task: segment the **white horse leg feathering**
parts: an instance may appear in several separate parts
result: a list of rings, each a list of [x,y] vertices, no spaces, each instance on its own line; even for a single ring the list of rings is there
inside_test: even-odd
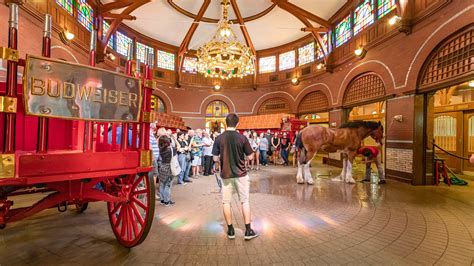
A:
[[[298,169],[296,179],[298,184],[302,184],[304,183],[303,174],[303,168],[305,164],[301,165],[299,161],[298,164]]]
[[[339,182],[342,181],[346,180],[345,179],[346,171],[346,160],[343,156],[343,167],[340,175],[335,177],[332,179],[330,180],[335,181]]]
[[[347,162],[346,165],[345,182],[347,183],[354,184],[355,182],[355,181],[352,176],[352,164],[349,159],[346,159]]]
[[[308,184],[313,185],[314,183],[310,170],[310,166],[311,160],[304,165],[304,181]]]

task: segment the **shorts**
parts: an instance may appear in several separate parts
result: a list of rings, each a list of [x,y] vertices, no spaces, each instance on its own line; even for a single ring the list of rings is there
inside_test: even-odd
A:
[[[201,157],[199,156],[194,155],[194,157],[191,163],[192,166],[200,166],[202,162],[201,161]]]
[[[222,179],[223,184],[222,191],[222,202],[225,204],[230,204],[232,199],[232,197],[234,190],[234,188],[237,193],[239,198],[240,203],[248,203],[249,199],[249,188],[250,186],[249,181],[249,177],[247,174],[246,176],[238,178],[236,178]]]

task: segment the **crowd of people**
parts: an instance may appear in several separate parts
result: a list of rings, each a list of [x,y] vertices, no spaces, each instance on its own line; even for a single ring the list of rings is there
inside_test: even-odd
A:
[[[206,130],[199,129],[184,131],[177,129],[174,133],[171,129],[157,128],[156,124],[151,124],[150,141],[150,145],[153,156],[153,163],[154,169],[151,173],[159,185],[159,191],[156,196],[160,198],[160,203],[165,206],[171,206],[176,203],[171,199],[171,189],[173,181],[178,185],[185,185],[192,182],[191,178],[198,178],[215,174],[218,170],[218,167],[213,160],[212,148],[216,139],[220,134],[219,132],[209,132]],[[255,131],[246,130],[238,132],[247,138],[251,146],[254,156],[250,159],[245,159],[245,166],[247,170],[259,170],[261,166],[268,166],[269,162],[275,165],[289,165],[289,153],[296,153],[293,157],[293,167],[296,163],[295,159],[297,152],[295,152],[294,139],[290,139],[286,133],[280,134],[277,132],[272,133],[270,130],[259,134]],[[171,172],[171,160],[176,155],[181,171],[177,176],[173,176]]]

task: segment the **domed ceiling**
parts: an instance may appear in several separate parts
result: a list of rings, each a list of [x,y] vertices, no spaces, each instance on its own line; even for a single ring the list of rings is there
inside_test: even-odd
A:
[[[203,18],[199,19],[198,26],[189,44],[188,49],[196,49],[211,38],[215,32],[217,22],[221,17],[221,0],[211,0],[206,9],[204,3],[208,0],[152,0],[133,11],[130,15],[134,16],[137,20],[124,20],[123,23],[151,38],[179,47],[193,23],[201,8],[205,10]],[[328,20],[333,14],[345,4],[347,0],[235,0],[251,40],[256,50],[260,50],[282,45],[303,37],[309,33],[300,31],[305,25],[285,8],[280,2],[288,3],[294,7],[299,8],[299,12],[306,11],[324,20]],[[235,10],[231,7],[229,11],[229,18],[235,21],[232,27],[240,40],[244,42],[244,37],[240,28]],[[309,22],[315,27],[323,26],[320,23],[313,21]],[[102,0],[103,5],[114,0]]]

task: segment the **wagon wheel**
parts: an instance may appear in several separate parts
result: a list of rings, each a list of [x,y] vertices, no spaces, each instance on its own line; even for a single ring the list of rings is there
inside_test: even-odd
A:
[[[82,203],[76,203],[75,205],[77,214],[78,213],[82,213],[86,211],[88,207],[88,202],[84,202]]]
[[[153,221],[155,205],[155,190],[153,178],[144,173],[137,175],[130,175],[123,177],[108,180],[110,187],[121,188],[116,191],[110,193],[120,197],[123,196],[128,200],[125,202],[107,202],[108,208],[109,219],[114,233],[118,241],[124,246],[129,248],[138,245],[144,241],[151,227]]]

